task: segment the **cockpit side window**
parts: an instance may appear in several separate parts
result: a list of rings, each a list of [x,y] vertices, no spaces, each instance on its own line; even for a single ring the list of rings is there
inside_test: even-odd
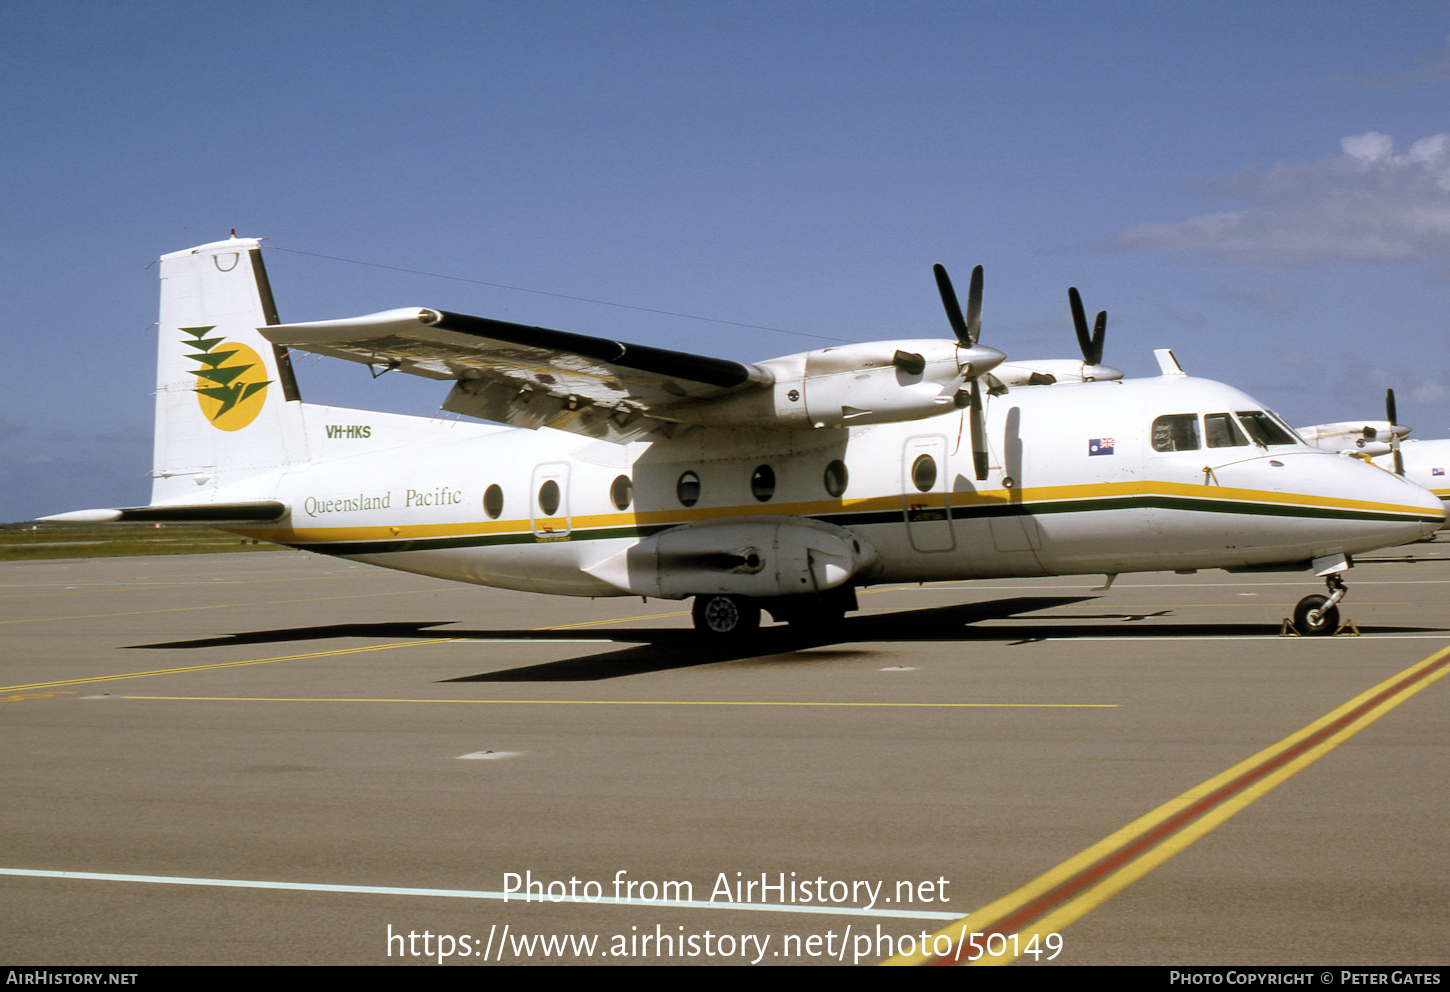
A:
[[[1207,446],[1211,448],[1247,446],[1249,442],[1231,415],[1226,413],[1205,414],[1205,431]]]
[[[1197,414],[1162,415],[1153,422],[1151,434],[1152,444],[1155,451],[1165,452],[1195,450],[1200,448]]]
[[[1245,429],[1255,442],[1265,446],[1284,445],[1292,445],[1297,443],[1296,438],[1264,411],[1238,411],[1237,414]]]

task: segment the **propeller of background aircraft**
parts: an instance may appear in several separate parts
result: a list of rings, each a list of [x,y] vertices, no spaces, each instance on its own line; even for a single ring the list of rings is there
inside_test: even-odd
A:
[[[942,264],[935,264],[934,272],[945,311],[954,333],[961,347],[968,348],[975,346],[979,338],[983,285],[983,266],[977,265],[973,270],[969,287],[967,310],[964,316],[949,276]],[[954,401],[958,407],[968,406],[975,476],[979,482],[988,478],[988,463],[980,379],[968,368],[963,370],[961,384],[956,387]],[[969,375],[970,379],[970,390],[962,389]]]
[[[1392,388],[1386,391],[1386,409],[1387,419],[1391,427],[1389,444],[1393,456],[1394,470],[1397,475],[1404,476],[1405,472],[1403,460],[1400,448],[1400,439],[1398,433],[1393,429],[1397,426],[1397,412],[1394,392]]]

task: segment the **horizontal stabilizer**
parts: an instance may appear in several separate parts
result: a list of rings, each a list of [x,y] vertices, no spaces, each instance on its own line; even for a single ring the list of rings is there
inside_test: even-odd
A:
[[[251,502],[138,507],[130,508],[80,510],[39,518],[46,522],[91,523],[135,523],[218,524],[275,522],[288,512],[287,504],[277,501],[257,501]]]

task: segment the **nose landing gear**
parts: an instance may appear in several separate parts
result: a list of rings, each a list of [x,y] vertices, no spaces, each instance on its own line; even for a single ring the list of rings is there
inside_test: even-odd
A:
[[[1296,605],[1293,613],[1292,626],[1300,636],[1331,636],[1340,629],[1340,617],[1337,605],[1347,592],[1347,588],[1338,572],[1327,575],[1326,580],[1329,596],[1315,595],[1307,596]]]

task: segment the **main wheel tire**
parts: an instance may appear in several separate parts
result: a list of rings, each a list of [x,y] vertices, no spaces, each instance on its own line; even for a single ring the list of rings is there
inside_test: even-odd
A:
[[[761,615],[760,607],[747,597],[717,594],[695,596],[692,613],[695,628],[698,632],[716,637],[731,638],[744,637],[759,630]]]
[[[1324,604],[1328,602],[1328,597],[1321,595],[1311,595],[1301,600],[1294,609],[1293,622],[1295,628],[1302,636],[1331,636],[1340,626],[1339,612],[1337,606],[1324,610]]]

